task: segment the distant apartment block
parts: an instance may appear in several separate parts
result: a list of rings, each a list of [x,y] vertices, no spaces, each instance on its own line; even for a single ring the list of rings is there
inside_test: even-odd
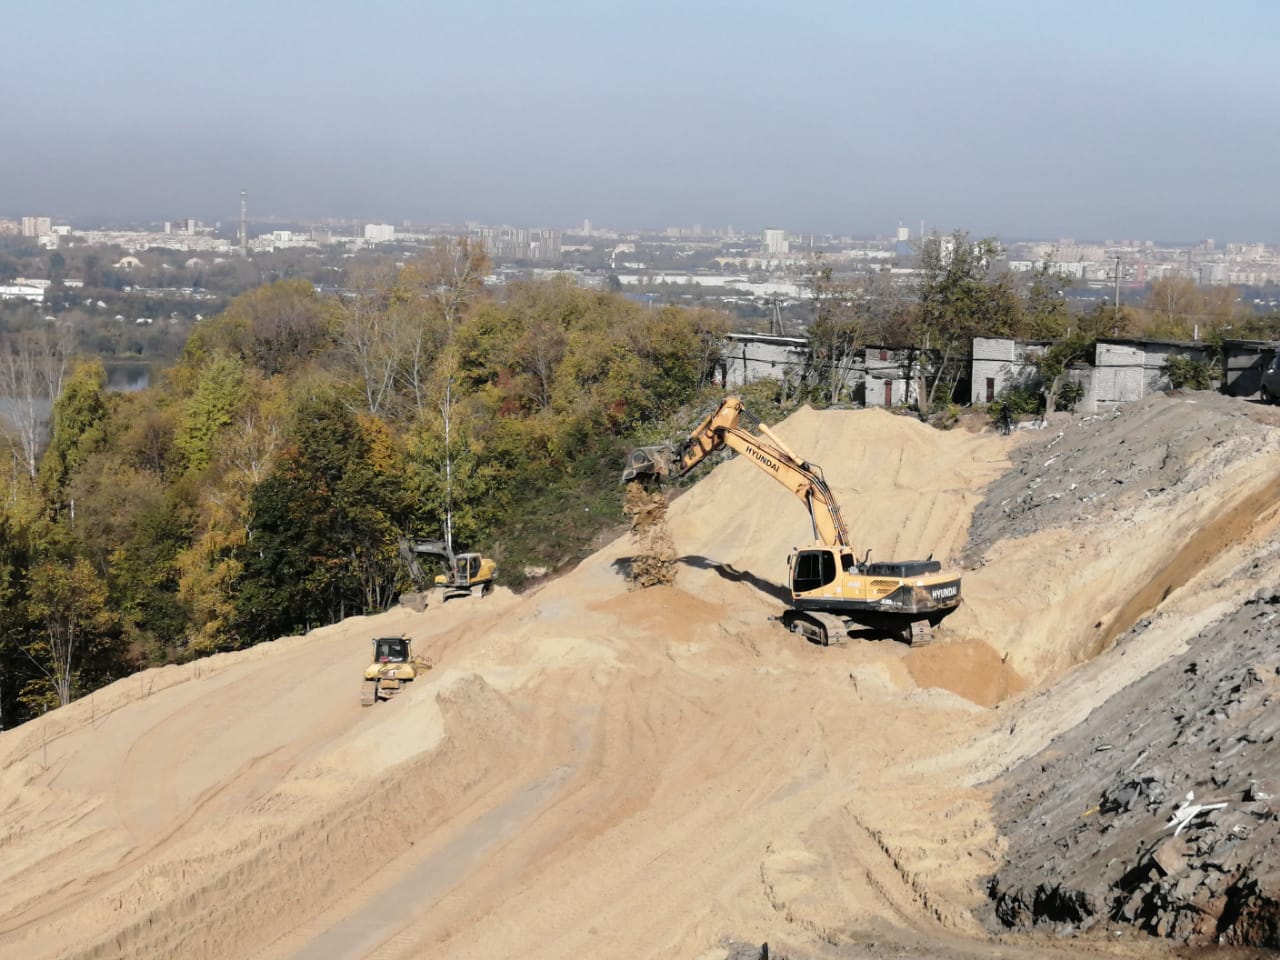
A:
[[[366,224],[364,228],[364,239],[369,242],[374,243],[383,243],[392,242],[395,238],[396,231],[394,226],[390,224]]]
[[[179,234],[190,235],[195,235],[203,230],[202,226],[198,220],[194,218],[186,218],[176,221],[165,221],[163,225],[163,232],[167,235]]]
[[[789,254],[789,244],[785,230],[769,228],[763,231],[762,241],[766,252],[770,254]]]
[[[479,226],[472,229],[472,236],[480,241],[488,255],[495,258],[517,260],[559,260],[561,256],[561,236],[558,231],[500,226]]]
[[[21,232],[23,237],[34,238],[49,236],[53,234],[53,229],[51,217],[23,216],[21,222]]]

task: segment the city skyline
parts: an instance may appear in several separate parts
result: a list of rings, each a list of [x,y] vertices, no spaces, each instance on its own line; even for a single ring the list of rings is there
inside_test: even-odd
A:
[[[19,147],[0,156],[0,209],[15,217],[37,211],[63,217],[236,220],[241,188],[259,218],[565,225],[591,221],[646,230],[702,222],[820,233],[886,233],[896,224],[1014,237],[1280,240],[1280,198],[1272,188],[1271,164],[1280,136],[1270,124],[1268,35],[1280,22],[1280,9],[1243,0],[1218,6],[1212,19],[1190,3],[1081,4],[1060,18],[1002,0],[973,5],[925,1],[888,9],[847,4],[650,4],[641,15],[576,2],[487,4],[483,10],[382,1],[356,10],[333,3],[258,6],[236,0],[212,9],[126,0],[114,5],[30,6],[9,14],[14,34],[57,41],[18,45],[12,65],[20,82],[5,111]]]

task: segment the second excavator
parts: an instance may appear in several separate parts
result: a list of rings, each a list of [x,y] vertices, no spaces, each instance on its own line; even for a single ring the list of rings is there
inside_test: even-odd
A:
[[[915,645],[927,642],[932,628],[961,603],[959,573],[943,570],[939,560],[871,561],[869,551],[860,557],[853,548],[842,512],[818,465],[800,458],[767,426],[749,413],[739,397],[728,397],[680,443],[636,448],[629,454],[622,481],[661,481],[685,475],[714,452],[730,447],[792,492],[808,509],[816,545],[793,551],[788,561],[792,607],[779,618],[788,629],[822,645],[845,640],[852,622]]]

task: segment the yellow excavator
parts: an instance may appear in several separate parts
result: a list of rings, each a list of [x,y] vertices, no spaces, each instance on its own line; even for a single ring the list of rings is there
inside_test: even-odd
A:
[[[788,559],[791,606],[780,619],[786,628],[822,645],[845,640],[852,622],[918,646],[929,641],[932,628],[961,603],[960,573],[946,570],[930,556],[926,560],[871,562],[869,550],[860,558],[854,551],[840,507],[825,480],[820,467],[799,457],[767,426],[749,413],[739,397],[728,397],[679,444],[635,448],[629,455],[622,480],[661,481],[685,475],[714,452],[728,446],[785,487],[805,504],[810,516],[815,546],[795,550]]]
[[[492,592],[498,573],[496,561],[479,553],[455,554],[448,540],[405,539],[399,540],[399,552],[416,590],[400,595],[400,603],[421,613],[427,605],[429,587],[434,587],[440,602],[464,596],[484,596]],[[446,572],[435,575],[430,584],[419,560],[421,556],[437,557],[446,565]]]
[[[413,656],[410,637],[403,635],[396,637],[379,637],[372,640],[372,660],[366,669],[361,687],[361,706],[370,706],[379,701],[389,700],[399,693],[423,671],[431,669],[432,662]]]

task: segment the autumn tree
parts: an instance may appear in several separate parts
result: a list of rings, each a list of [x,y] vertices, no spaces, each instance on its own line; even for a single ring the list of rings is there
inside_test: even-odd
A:
[[[1178,336],[1194,322],[1192,318],[1200,312],[1200,299],[1194,281],[1186,277],[1164,276],[1153,281],[1148,292],[1145,305],[1150,312],[1151,318],[1146,331],[1151,335]]]
[[[391,293],[396,279],[388,269],[375,267],[353,271],[348,283],[348,290],[337,307],[334,328],[338,351],[350,370],[360,399],[360,408],[376,415],[382,412],[393,398],[400,360],[413,338],[406,336],[406,310],[393,308]]]
[[[268,376],[291,372],[313,357],[331,342],[332,305],[320,297],[309,281],[299,278],[280,281],[253,289],[233,299],[222,315],[194,333],[187,352],[196,356],[206,352],[225,352],[251,363]]]
[[[398,339],[404,350],[399,372],[401,379],[419,414],[443,404],[447,412],[452,404],[451,377],[440,376],[437,367],[455,362],[443,356],[466,310],[483,294],[483,279],[489,263],[483,247],[464,238],[442,238],[420,257],[406,265],[393,292],[393,306],[400,315],[400,324],[405,332]],[[430,386],[434,375],[437,383],[443,383],[443,391],[439,397],[432,397]]]

